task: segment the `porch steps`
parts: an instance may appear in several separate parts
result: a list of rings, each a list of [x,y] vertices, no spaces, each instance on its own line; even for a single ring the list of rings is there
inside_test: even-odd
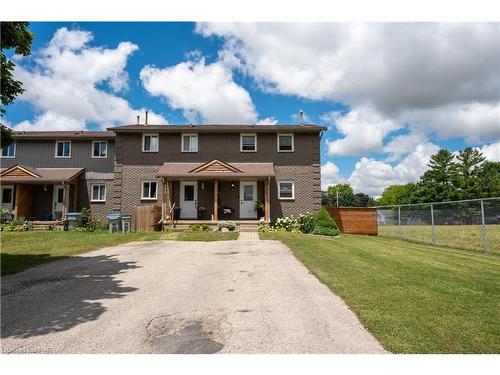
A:
[[[63,227],[57,222],[59,221],[31,221],[32,226],[32,230],[34,231],[51,230],[59,226]]]

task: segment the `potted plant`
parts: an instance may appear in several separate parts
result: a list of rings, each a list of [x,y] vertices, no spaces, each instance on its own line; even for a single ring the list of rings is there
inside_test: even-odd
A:
[[[260,218],[264,216],[264,204],[259,200],[257,200],[255,204],[255,210],[257,213],[257,217]]]

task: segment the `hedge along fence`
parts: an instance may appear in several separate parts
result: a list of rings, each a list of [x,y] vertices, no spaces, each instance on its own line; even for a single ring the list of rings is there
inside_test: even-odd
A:
[[[357,234],[372,235],[376,236],[378,234],[377,211],[375,208],[326,208],[330,215],[335,221],[338,227],[342,232],[350,234]]]

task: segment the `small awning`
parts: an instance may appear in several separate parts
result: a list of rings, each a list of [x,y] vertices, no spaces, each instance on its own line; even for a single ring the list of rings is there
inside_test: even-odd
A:
[[[216,159],[203,164],[197,163],[164,163],[160,168],[156,177],[181,178],[194,178],[198,179],[205,178],[238,178],[261,177],[269,177],[275,175],[274,170],[273,163],[227,163]]]
[[[17,164],[9,168],[2,169],[0,173],[0,180],[2,184],[9,183],[45,184],[50,183],[73,183],[84,170],[83,168],[33,168]]]

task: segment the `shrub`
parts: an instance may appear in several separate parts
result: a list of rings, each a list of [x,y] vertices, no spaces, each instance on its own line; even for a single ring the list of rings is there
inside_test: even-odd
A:
[[[274,229],[270,224],[264,223],[259,223],[258,231],[263,233],[272,232],[274,231]]]
[[[1,230],[7,232],[15,232],[28,231],[32,229],[32,224],[23,218],[21,217],[8,222],[1,225]]]
[[[314,219],[314,226],[316,227],[320,227],[338,229],[338,228],[335,222],[331,217],[324,207],[321,207],[320,211],[317,213]]]
[[[81,221],[74,229],[75,231],[82,232],[93,232],[97,230],[105,230],[108,228],[107,224],[103,222],[99,219],[94,218],[91,213],[91,210],[87,208],[82,208],[80,212],[81,214]]]
[[[318,226],[315,226],[313,230],[313,234],[318,235],[332,236],[336,236],[340,234],[340,231],[336,228],[330,228]]]
[[[297,223],[298,227],[302,233],[311,233],[314,227],[314,215],[313,215],[308,212],[305,214],[300,214],[297,219]]]
[[[302,233],[300,229],[297,227],[293,227],[291,231],[291,233],[296,233],[300,234]]]
[[[294,227],[297,227],[297,223],[296,219],[293,218],[293,215],[289,217],[278,218],[273,226],[276,231],[285,232],[291,232]]]
[[[224,228],[226,228],[230,231],[235,231],[237,227],[235,223],[232,221],[221,221],[218,223],[217,230],[220,231]]]
[[[190,224],[189,231],[192,232],[208,232],[212,229],[206,224],[192,224],[191,226]]]

